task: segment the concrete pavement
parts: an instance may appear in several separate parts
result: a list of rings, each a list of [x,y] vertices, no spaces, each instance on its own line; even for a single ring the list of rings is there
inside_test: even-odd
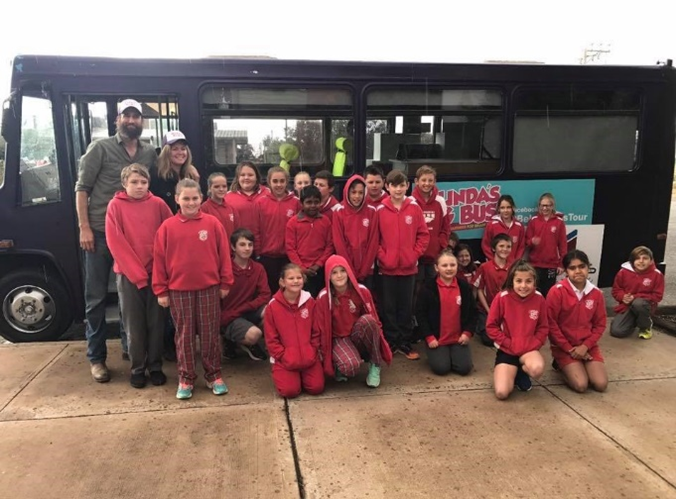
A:
[[[109,341],[109,362],[114,378],[109,384],[96,384],[89,378],[84,342],[12,345],[0,345],[0,497],[15,498],[282,498],[515,497],[676,498],[676,434],[673,430],[676,396],[676,338],[657,332],[652,341],[603,337],[602,344],[611,382],[607,393],[575,394],[562,385],[558,374],[550,370],[529,394],[516,392],[506,403],[496,400],[492,391],[493,351],[473,341],[475,371],[468,377],[432,375],[424,360],[413,362],[397,355],[392,366],[383,370],[383,385],[375,391],[364,386],[366,369],[350,383],[329,382],[324,396],[303,396],[288,403],[275,394],[266,363],[240,359],[224,362],[224,374],[231,393],[216,398],[200,382],[191,401],[175,400],[175,364],[166,366],[170,384],[138,390],[130,388],[118,341]]]

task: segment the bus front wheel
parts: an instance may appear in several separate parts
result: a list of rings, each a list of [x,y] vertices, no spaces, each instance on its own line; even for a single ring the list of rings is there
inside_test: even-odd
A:
[[[28,342],[57,340],[72,323],[72,314],[69,307],[68,294],[60,280],[49,273],[35,270],[25,270],[8,273],[0,281],[0,335],[12,342]]]

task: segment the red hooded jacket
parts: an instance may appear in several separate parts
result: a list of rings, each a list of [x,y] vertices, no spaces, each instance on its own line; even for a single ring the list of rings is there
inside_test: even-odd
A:
[[[504,290],[492,302],[486,325],[486,330],[489,337],[495,342],[499,349],[508,354],[516,356],[520,356],[528,352],[538,350],[543,346],[549,332],[546,301],[542,295],[536,291],[523,299],[512,290]]]
[[[343,201],[334,208],[332,223],[333,242],[336,254],[345,258],[354,270],[358,280],[362,280],[372,274],[375,260],[378,249],[378,219],[375,208],[367,204],[364,200],[360,206],[356,207],[349,202],[349,190],[354,182],[365,182],[360,175],[352,175],[345,184],[343,195]]]
[[[335,372],[332,359],[333,337],[333,301],[331,297],[331,286],[330,279],[331,271],[339,265],[346,269],[352,289],[356,290],[363,301],[364,307],[361,315],[368,314],[373,315],[379,326],[381,355],[384,361],[389,365],[392,359],[392,353],[383,333],[382,328],[371,293],[366,287],[358,283],[353,271],[345,258],[334,254],[327,261],[325,267],[325,288],[320,291],[317,298],[314,321],[314,328],[320,337],[324,371],[327,376],[334,376]]]
[[[240,226],[239,216],[237,212],[233,207],[226,203],[225,198],[221,204],[215,202],[212,198],[208,198],[201,206],[201,211],[214,216],[221,222],[224,227],[229,238],[235,230],[239,228]]]
[[[425,252],[420,259],[421,263],[430,264],[435,263],[437,255],[448,246],[450,230],[450,215],[446,201],[439,193],[438,187],[434,187],[428,200],[425,200],[420,190],[417,185],[413,190],[412,195],[422,210],[423,214],[430,236],[430,242]]]
[[[385,275],[413,275],[417,273],[417,261],[423,255],[429,244],[430,237],[429,232],[425,223],[422,211],[412,197],[406,197],[400,209],[395,208],[388,196],[377,209],[379,232],[379,245],[377,257],[380,272]]]
[[[164,200],[149,193],[143,199],[135,199],[128,196],[125,191],[118,191],[108,206],[105,223],[106,241],[114,262],[113,269],[116,274],[122,274],[131,282],[141,289],[149,285],[153,262],[153,248],[155,235],[159,228],[165,220],[174,216]]]
[[[567,235],[562,213],[557,212],[546,221],[541,215],[536,215],[529,220],[526,232],[526,245],[529,249],[529,261],[534,267],[545,268],[553,268],[562,267],[562,260],[567,252]],[[541,238],[539,244],[533,246],[532,239],[537,236]]]
[[[481,246],[483,252],[488,261],[492,261],[494,256],[491,244],[493,238],[497,235],[503,233],[508,235],[512,241],[512,248],[507,261],[510,264],[517,260],[521,259],[525,250],[525,231],[523,225],[514,218],[510,227],[506,226],[499,215],[494,215],[486,225],[482,239]]]
[[[622,302],[623,297],[627,294],[632,294],[636,298],[641,298],[646,300],[651,303],[653,310],[663,297],[665,284],[663,274],[657,269],[653,263],[643,272],[640,273],[636,271],[630,262],[625,262],[618,273],[615,277],[612,288],[612,296],[618,301],[618,305],[613,309],[617,313],[623,313],[630,307]]]
[[[255,253],[269,257],[283,257],[287,255],[285,245],[285,240],[288,221],[297,214],[301,208],[301,204],[299,200],[293,193],[289,193],[281,199],[277,199],[271,191],[257,199],[255,203],[258,207],[260,238]]]
[[[595,286],[588,281],[584,290],[582,299],[578,300],[575,290],[569,279],[564,279],[549,290],[546,300],[548,312],[550,344],[568,352],[573,348],[583,344],[590,349],[596,345],[604,332],[606,325],[606,311],[603,293]]]
[[[308,291],[301,291],[298,303],[292,304],[287,301],[281,288],[269,303],[264,316],[265,343],[273,360],[287,370],[300,371],[310,367],[319,361],[319,351],[320,343],[319,332],[312,328],[315,302]]]

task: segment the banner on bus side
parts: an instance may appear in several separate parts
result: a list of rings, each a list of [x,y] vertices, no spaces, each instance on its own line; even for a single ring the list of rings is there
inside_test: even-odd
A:
[[[497,181],[441,182],[437,183],[439,194],[446,199],[451,218],[451,229],[458,234],[461,239],[481,239],[486,224],[496,212],[496,203],[501,195],[508,194],[512,196],[517,207],[515,215],[517,219],[526,225],[532,216],[537,213],[538,198],[547,191],[555,197],[557,211],[563,213],[566,225],[589,225],[592,221],[595,184],[595,179],[575,179],[569,180]]]
[[[601,260],[604,232],[605,225],[577,225],[573,227],[568,227],[567,233],[568,251],[577,249],[585,252],[589,258],[590,264],[588,280],[598,287],[598,277],[600,273]],[[559,276],[559,280],[566,276],[565,273]]]

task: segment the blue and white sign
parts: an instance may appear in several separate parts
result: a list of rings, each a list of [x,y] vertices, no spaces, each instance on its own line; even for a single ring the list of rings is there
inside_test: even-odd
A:
[[[557,180],[461,182],[437,182],[439,194],[446,199],[451,218],[451,228],[463,239],[481,238],[485,225],[496,212],[497,201],[501,195],[508,194],[512,196],[517,207],[515,215],[518,220],[525,224],[537,213],[538,198],[545,192],[551,193],[556,201],[556,210],[563,213],[566,225],[590,225],[592,221],[595,186],[595,179],[577,179],[573,180]]]

